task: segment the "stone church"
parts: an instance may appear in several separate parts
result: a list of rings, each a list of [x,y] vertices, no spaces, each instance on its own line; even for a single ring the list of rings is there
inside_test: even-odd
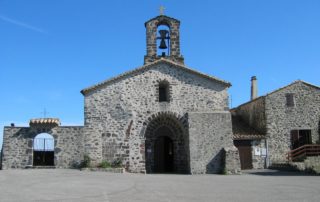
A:
[[[120,160],[122,165],[128,172],[143,173],[182,173],[193,174],[226,172],[231,173],[237,173],[240,169],[240,163],[238,151],[233,144],[233,140],[231,117],[228,106],[228,88],[232,85],[228,82],[189,68],[184,63],[184,59],[180,52],[180,21],[161,14],[145,23],[146,31],[147,52],[144,58],[144,65],[115,77],[108,79],[81,91],[84,96],[84,126],[77,126],[73,127],[61,126],[58,119],[32,119],[29,127],[4,127],[4,135],[2,169],[31,167],[36,165],[36,158],[37,152],[34,148],[35,138],[38,134],[45,133],[52,135],[54,147],[51,153],[52,160],[49,164],[58,168],[67,168],[72,167],[80,163],[86,154],[90,157],[94,166],[104,161],[111,162],[115,160]]]

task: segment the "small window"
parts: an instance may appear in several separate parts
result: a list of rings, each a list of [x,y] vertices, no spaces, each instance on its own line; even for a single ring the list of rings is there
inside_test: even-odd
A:
[[[169,102],[169,84],[167,83],[160,83],[159,86],[159,102]]]
[[[286,95],[286,106],[289,107],[294,107],[295,103],[294,102],[294,94],[293,93],[289,93],[287,94]]]
[[[312,144],[311,130],[291,130],[291,149],[295,149],[307,144]]]

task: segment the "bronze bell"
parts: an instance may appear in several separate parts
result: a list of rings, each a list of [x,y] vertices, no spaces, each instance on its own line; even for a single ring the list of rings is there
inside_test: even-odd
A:
[[[162,49],[167,49],[167,45],[166,44],[165,39],[161,39],[160,45],[159,48]]]
[[[160,37],[157,38],[162,40],[161,41],[160,44],[159,49],[167,49],[167,45],[166,44],[165,39],[169,39],[171,37],[167,36],[169,34],[168,30],[159,30]]]

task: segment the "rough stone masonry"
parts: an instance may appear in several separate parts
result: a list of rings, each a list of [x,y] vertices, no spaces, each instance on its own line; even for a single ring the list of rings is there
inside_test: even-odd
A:
[[[179,31],[180,21],[166,16],[161,15],[146,22],[147,38],[147,54],[145,58],[145,65],[85,89],[81,91],[85,101],[84,105],[85,121],[83,127],[62,127],[58,125],[44,127],[40,125],[36,127],[32,126],[25,128],[5,127],[4,133],[3,160],[2,164],[3,168],[23,168],[33,163],[33,157],[32,146],[34,137],[41,132],[52,134],[55,141],[54,158],[55,166],[65,168],[79,164],[85,154],[92,158],[92,165],[97,165],[103,161],[111,162],[118,159],[128,172],[145,172],[149,173],[162,172],[185,173],[194,174],[228,172],[229,173],[238,173],[240,169],[239,155],[232,141],[232,134],[231,117],[228,106],[228,89],[232,84],[217,78],[203,74],[185,66],[180,51]],[[168,55],[157,56],[157,33],[159,26],[168,26],[170,41]]]

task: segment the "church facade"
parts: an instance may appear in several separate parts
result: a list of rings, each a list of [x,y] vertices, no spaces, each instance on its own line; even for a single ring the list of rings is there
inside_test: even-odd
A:
[[[166,16],[161,15],[146,22],[147,53],[144,59],[144,65],[140,67],[82,90],[85,102],[84,111],[84,126],[70,127],[61,127],[58,119],[35,119],[30,121],[30,127],[4,127],[4,137],[2,167],[6,169],[11,168],[22,168],[34,165],[34,139],[37,134],[44,132],[51,134],[54,139],[54,158],[53,167],[68,168],[80,163],[85,155],[89,156],[94,166],[104,161],[112,162],[118,159],[128,172],[145,173],[184,173],[193,174],[226,172],[231,173],[238,173],[240,169],[240,163],[238,151],[233,144],[233,139],[231,116],[228,106],[228,88],[232,85],[228,82],[196,71],[185,66],[183,57],[180,53],[180,35],[179,31],[180,21]]]

